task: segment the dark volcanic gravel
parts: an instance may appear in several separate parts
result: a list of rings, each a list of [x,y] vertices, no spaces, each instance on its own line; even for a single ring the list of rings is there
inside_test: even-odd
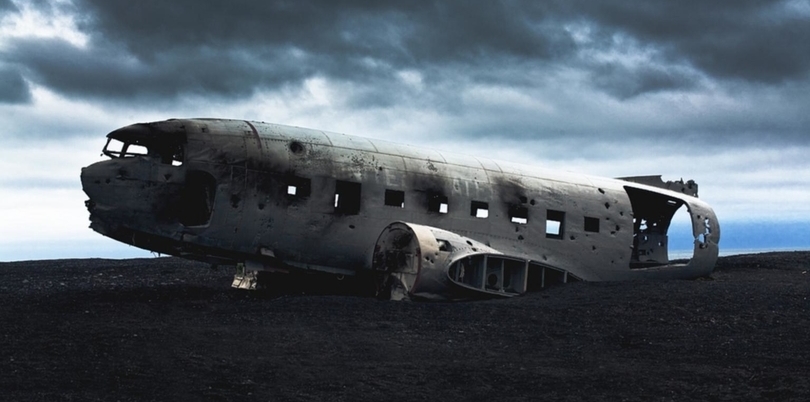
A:
[[[810,252],[794,252],[722,257],[711,279],[690,281],[575,283],[514,299],[450,303],[393,302],[310,290],[286,284],[274,291],[246,292],[229,289],[233,272],[172,258],[125,260],[70,260],[0,263],[0,400],[222,400],[369,401],[392,400],[610,400],[655,401],[810,400]]]

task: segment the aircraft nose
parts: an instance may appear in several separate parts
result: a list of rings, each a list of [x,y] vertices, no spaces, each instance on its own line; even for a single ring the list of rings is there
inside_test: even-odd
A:
[[[109,167],[109,161],[103,161],[82,168],[80,176],[83,190],[88,197],[84,204],[90,214],[91,228],[100,233],[107,235],[112,232],[112,227],[109,223],[110,212],[109,204],[110,200],[105,195],[105,188],[109,188],[112,181],[112,174]]]
[[[114,177],[113,171],[110,168],[108,161],[104,161],[93,164],[83,168],[82,167],[80,176],[83,190],[90,198],[90,200],[98,200],[102,195],[102,188],[110,185]]]
[[[134,165],[133,162],[138,162],[133,159],[123,161],[115,159],[98,162],[82,168],[80,176],[83,190],[89,199],[86,204],[91,213],[106,215],[116,213],[120,214],[129,211],[141,208],[144,194],[143,181],[139,179],[142,174],[139,169],[141,166]]]

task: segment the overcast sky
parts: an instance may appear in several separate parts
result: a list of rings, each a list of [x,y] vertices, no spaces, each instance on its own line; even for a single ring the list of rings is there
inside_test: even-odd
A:
[[[127,124],[178,117],[216,117],[257,120],[322,129],[604,176],[663,174],[666,180],[693,179],[700,184],[700,197],[714,206],[721,222],[762,222],[767,231],[789,222],[810,246],[810,0],[648,1],[314,1],[0,0],[0,260],[69,256],[129,256],[139,252],[107,240],[90,230],[79,180],[80,168],[98,160],[107,132]]]

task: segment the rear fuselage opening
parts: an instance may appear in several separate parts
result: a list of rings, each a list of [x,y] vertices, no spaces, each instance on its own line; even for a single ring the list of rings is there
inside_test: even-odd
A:
[[[719,234],[713,213],[709,211],[693,211],[688,202],[690,197],[679,197],[629,186],[625,188],[632,204],[634,230],[630,268],[637,269],[648,268],[676,264],[688,264],[695,255],[695,251],[707,248],[709,242],[716,244]]]
[[[661,193],[630,187],[625,187],[633,207],[634,224],[632,252],[630,263],[630,268],[646,268],[669,264],[669,237],[668,232],[675,212],[684,205],[684,202]]]

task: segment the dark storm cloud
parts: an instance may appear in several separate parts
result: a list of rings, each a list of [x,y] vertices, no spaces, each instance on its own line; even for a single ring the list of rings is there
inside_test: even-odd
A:
[[[12,68],[0,66],[0,103],[28,103],[31,99],[31,95],[27,84],[18,70]]]
[[[85,96],[124,97],[128,98],[171,97],[186,93],[215,93],[227,96],[241,96],[249,93],[254,86],[277,86],[291,80],[302,79],[311,71],[297,64],[301,61],[280,51],[275,51],[278,60],[270,71],[265,70],[255,64],[253,58],[238,50],[230,51],[215,51],[215,61],[203,50],[191,53],[183,57],[174,57],[168,54],[155,54],[152,60],[146,61],[127,54],[121,54],[118,49],[108,46],[103,48],[81,49],[59,39],[19,41],[13,49],[17,61],[32,67],[32,73],[41,83],[64,92]]]
[[[684,89],[692,87],[699,78],[684,69],[672,68],[668,69],[656,66],[647,65],[625,66],[615,63],[605,63],[594,67],[592,79],[595,85],[618,99],[628,99],[644,93],[651,93],[673,89]]]
[[[76,2],[81,29],[90,35],[89,47],[81,49],[54,42],[35,44],[27,43],[14,47],[13,58],[26,64],[37,79],[52,88],[65,93],[102,98],[123,98],[152,93],[157,97],[188,92],[210,93],[237,97],[258,88],[276,88],[316,76],[359,83],[372,82],[384,84],[375,87],[382,94],[392,92],[387,89],[400,69],[414,69],[423,72],[426,83],[435,83],[457,74],[455,67],[462,66],[471,77],[486,76],[493,65],[507,65],[526,60],[548,60],[572,52],[573,43],[566,33],[543,21],[545,16],[535,11],[529,14],[519,13],[512,3],[485,2],[472,7],[459,3],[367,2],[351,1],[242,2],[152,1],[142,2],[81,0]],[[375,98],[384,104],[386,96],[362,96],[368,102]]]
[[[134,54],[146,58],[155,52],[173,48],[187,48],[236,46],[249,49],[292,46],[307,52],[326,54],[346,60],[359,57],[372,57],[397,65],[411,65],[439,60],[476,59],[488,55],[510,54],[527,57],[551,56],[553,45],[547,37],[539,33],[534,25],[540,15],[523,15],[512,3],[482,2],[471,8],[467,2],[371,2],[346,0],[326,1],[265,2],[258,1],[204,2],[180,0],[168,4],[160,1],[133,2],[81,0],[79,4],[91,12],[87,27],[116,42],[124,44]],[[340,64],[348,71],[353,71],[353,66]]]
[[[353,84],[350,104],[363,107],[395,105],[407,92],[395,74],[404,70],[420,71],[430,98],[439,99],[462,84],[481,82],[531,87],[540,85],[532,74],[564,67],[582,69],[591,80],[588,84],[622,100],[646,93],[695,88],[701,76],[773,85],[807,77],[810,66],[810,19],[798,13],[791,13],[785,2],[741,1],[718,2],[690,1],[607,2],[459,1],[404,1],[370,2],[357,0],[241,1],[76,0],[72,7],[50,7],[52,11],[73,13],[81,30],[91,37],[86,49],[54,41],[31,41],[13,46],[9,59],[26,65],[31,78],[65,94],[107,99],[152,98],[165,100],[188,93],[240,97],[258,90],[298,85],[307,78],[321,77]],[[644,51],[651,60],[630,66],[599,58],[594,53],[630,50]],[[589,38],[578,40],[569,28],[574,25],[586,28]],[[625,36],[631,47],[616,41]]]
[[[670,59],[687,61],[709,75],[719,78],[736,78],[758,82],[773,83],[793,79],[807,79],[810,68],[810,6],[799,1],[772,1],[750,0],[709,1],[695,0],[675,1],[663,0],[652,0],[643,2],[629,1],[594,2],[584,1],[576,7],[577,11],[608,33],[613,32],[623,33],[643,43],[654,45],[663,50]],[[790,7],[801,7],[802,3],[805,7],[804,11]]]
[[[0,0],[0,11],[4,11],[11,10],[16,11],[17,7],[10,1],[12,0]]]

